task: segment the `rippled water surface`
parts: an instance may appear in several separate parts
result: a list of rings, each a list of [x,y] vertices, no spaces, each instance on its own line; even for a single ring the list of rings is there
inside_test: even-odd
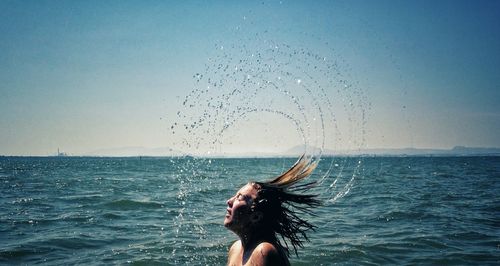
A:
[[[175,264],[220,265],[225,263],[228,246],[236,237],[222,226],[226,199],[249,179],[265,179],[273,176],[293,163],[295,159],[262,159],[126,158],[16,158],[2,157],[0,161],[0,264],[45,264],[49,265],[98,264],[171,265]],[[362,264],[369,265],[402,264],[499,265],[500,258],[500,157],[376,157],[372,158],[323,158],[315,178],[333,164],[332,172],[316,190],[326,202],[316,210],[317,216],[309,218],[319,228],[310,234],[310,242],[291,260],[294,265]],[[345,184],[355,175],[354,183],[347,190]],[[334,195],[346,194],[334,200]]]

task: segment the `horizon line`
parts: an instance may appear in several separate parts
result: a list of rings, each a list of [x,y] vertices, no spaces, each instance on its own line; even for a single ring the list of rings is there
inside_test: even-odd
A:
[[[335,151],[331,149],[322,149],[311,147],[311,151],[320,150],[323,152],[310,155],[318,155],[330,157],[333,156],[384,156],[425,155],[479,155],[500,155],[500,147],[469,147],[460,145],[449,148],[417,148],[413,147],[399,148],[370,148],[348,149]],[[203,155],[178,151],[170,149],[172,153],[168,154],[148,154],[147,152],[143,154],[138,153],[136,154],[110,154],[94,154],[90,153],[84,154],[73,154],[65,152],[55,154],[39,155],[10,155],[0,154],[1,157],[90,157],[124,157],[187,157],[210,158],[263,158],[292,157],[299,156],[304,152],[297,152],[293,150],[297,146],[283,152],[263,152],[255,151],[236,153],[218,153]],[[162,148],[146,148],[152,150]],[[121,148],[111,148],[117,150]]]

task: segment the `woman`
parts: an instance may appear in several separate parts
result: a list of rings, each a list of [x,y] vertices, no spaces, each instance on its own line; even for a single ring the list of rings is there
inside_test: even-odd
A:
[[[235,242],[230,248],[228,256],[228,265],[289,265],[288,257],[291,256],[287,245],[291,244],[297,256],[297,247],[302,247],[304,239],[308,241],[306,231],[316,227],[298,216],[298,213],[312,213],[311,207],[317,207],[320,203],[315,195],[296,193],[311,188],[314,182],[299,185],[295,184],[310,175],[317,165],[303,156],[287,171],[269,182],[251,182],[242,187],[236,194],[227,201],[228,207],[224,222],[224,226],[238,235],[240,240]]]

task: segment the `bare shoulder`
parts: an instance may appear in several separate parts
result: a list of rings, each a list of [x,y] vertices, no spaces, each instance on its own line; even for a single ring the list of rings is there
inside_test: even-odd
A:
[[[268,242],[262,242],[254,249],[257,250],[262,254],[269,255],[279,254],[278,253],[278,251],[274,245]]]
[[[228,253],[228,265],[237,265],[238,258],[242,251],[242,247],[241,242],[240,240],[236,241],[231,245],[231,246]]]
[[[287,261],[282,255],[276,247],[272,244],[268,242],[262,242],[255,248],[248,262],[249,265],[289,265],[288,259]]]
[[[235,241],[231,246],[229,252],[230,253],[241,250],[242,246],[241,245],[241,240],[237,240],[239,241]]]

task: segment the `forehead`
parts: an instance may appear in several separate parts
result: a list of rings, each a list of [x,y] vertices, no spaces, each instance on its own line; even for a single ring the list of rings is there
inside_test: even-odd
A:
[[[253,198],[256,198],[257,196],[257,190],[250,184],[246,184],[246,185],[239,189],[237,193],[238,194],[240,194],[250,196]]]

